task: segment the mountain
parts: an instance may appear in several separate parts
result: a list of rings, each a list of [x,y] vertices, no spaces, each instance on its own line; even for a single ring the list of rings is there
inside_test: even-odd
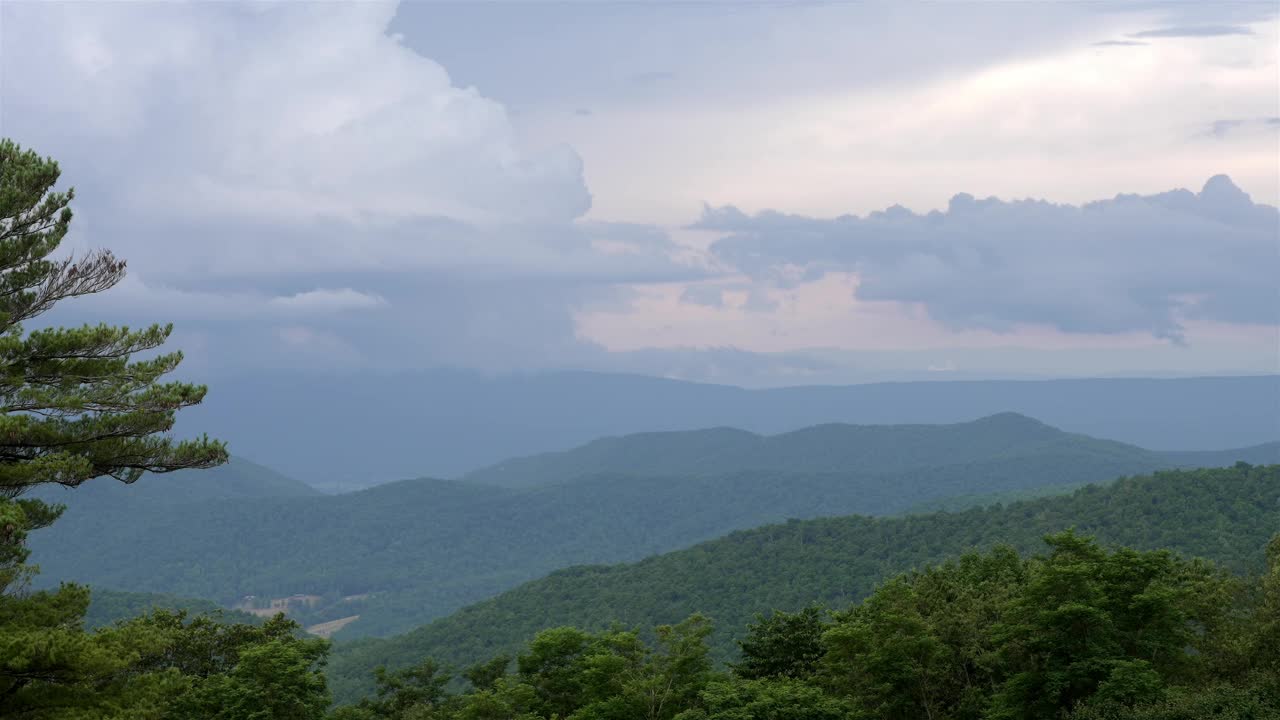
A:
[[[656,475],[601,472],[554,483],[513,488],[469,482],[426,479],[393,483],[346,495],[215,499],[163,506],[75,504],[56,525],[33,535],[34,559],[42,565],[42,583],[76,580],[99,586],[198,597],[229,604],[245,595],[280,597],[303,593],[323,598],[307,621],[318,622],[359,615],[343,632],[345,636],[398,633],[561,567],[634,560],[765,523],[843,514],[892,515],[950,498],[1062,488],[1170,466],[1164,457],[1135,447],[1058,431],[1027,417],[1004,414],[958,425],[887,428],[828,425],[773,439],[722,431],[664,438],[661,447],[680,446],[689,462],[661,459],[664,450],[653,449],[651,460],[625,452],[644,472],[689,470],[688,474]],[[723,450],[722,435],[754,442],[746,459],[764,469],[745,469],[742,459]],[[653,447],[653,436],[621,439],[619,446]],[[615,457],[599,467],[626,466]]]
[[[641,629],[678,621],[697,611],[708,614],[717,625],[713,643],[721,660],[731,657],[734,639],[756,613],[777,609],[792,611],[816,601],[840,608],[867,595],[881,579],[973,549],[1007,543],[1025,552],[1036,549],[1045,534],[1073,527],[1107,542],[1143,549],[1168,548],[1184,555],[1208,558],[1234,571],[1253,571],[1262,567],[1262,547],[1280,527],[1280,465],[1257,467],[1242,464],[1226,469],[1163,472],[1080,489],[1070,495],[950,513],[893,518],[843,517],[790,522],[737,532],[716,540],[628,565],[570,567],[477,604],[400,637],[338,644],[329,669],[337,699],[350,699],[365,691],[374,666],[402,667],[428,657],[461,665],[515,649],[541,628],[569,625],[597,631],[616,623]]]
[[[1280,462],[1280,442],[1239,450],[1173,453],[1149,451],[1138,447],[1065,432],[1019,414],[1005,412],[970,422],[947,425],[863,425],[829,424],[768,436],[727,428],[682,432],[645,433],[600,439],[575,449],[512,459],[469,473],[462,478],[467,481],[510,487],[526,487],[567,481],[578,477],[608,473],[660,476],[700,476],[715,473],[761,471],[793,473],[850,472],[885,473],[983,462],[1058,455],[1075,462],[1090,461],[1110,463],[1147,470],[1163,467],[1226,465],[1241,459],[1251,462]]]
[[[453,478],[508,458],[575,447],[597,438],[643,432],[729,427],[770,435],[825,423],[886,424],[959,422],[1007,411],[1032,416],[1061,429],[1163,450],[1230,448],[1280,440],[1280,376],[1161,379],[1106,379],[887,383],[831,387],[814,386],[756,390],[639,376],[575,372],[489,376],[473,372],[438,370],[408,373],[322,374],[283,372],[207,379],[212,387],[204,403],[183,413],[178,426],[181,433],[206,433],[229,441],[233,453],[250,456],[323,489],[347,489],[424,475]]]

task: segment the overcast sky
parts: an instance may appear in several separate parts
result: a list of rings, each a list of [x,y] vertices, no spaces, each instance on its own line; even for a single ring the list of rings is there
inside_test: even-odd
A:
[[[591,368],[760,385],[923,377],[1190,374],[1280,372],[1280,24],[1273,3],[438,3],[38,3],[0,2],[0,134],[58,159],[78,195],[71,248],[107,247],[129,260],[130,278],[107,295],[59,309],[56,322],[170,320],[195,372],[244,371],[256,368],[393,369],[456,366],[496,370]]]

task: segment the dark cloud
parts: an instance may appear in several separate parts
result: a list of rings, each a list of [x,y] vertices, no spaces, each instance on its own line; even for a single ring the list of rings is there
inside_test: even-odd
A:
[[[711,247],[714,256],[770,287],[817,279],[827,272],[854,272],[859,276],[858,298],[920,304],[938,321],[950,327],[1011,331],[1022,325],[1047,325],[1067,333],[1111,333],[1140,332],[1176,340],[1182,338],[1182,321],[1193,318],[1234,323],[1280,323],[1280,215],[1274,207],[1255,203],[1225,176],[1214,176],[1199,193],[1177,190],[1150,196],[1125,195],[1076,207],[1037,200],[1008,201],[958,194],[945,210],[919,214],[898,206],[863,217],[812,218],[767,211],[750,216],[732,207],[708,209],[694,228],[729,233]]]
[[[220,368],[305,366],[404,367],[455,364],[477,367],[538,367],[596,351],[575,336],[575,308],[614,302],[628,283],[665,282],[704,276],[671,260],[671,239],[653,227],[582,220],[591,203],[580,158],[568,147],[529,148],[517,138],[505,106],[455,82],[439,63],[408,51],[385,32],[395,8],[387,3],[270,5],[251,13],[231,3],[146,8],[128,5],[4,7],[7,73],[0,104],[0,127],[37,151],[60,159],[65,185],[77,186],[77,216],[67,249],[109,248],[130,262],[129,282],[90,303],[68,303],[46,321],[176,322],[191,363]],[[182,38],[153,47],[140,38]],[[316,36],[344,52],[327,53]],[[102,55],[86,63],[85,46]],[[46,89],[54,86],[66,89],[53,100]]]
[[[1186,38],[1243,35],[1254,35],[1253,31],[1248,27],[1240,25],[1189,25],[1187,26],[1174,26],[1141,31],[1127,36],[1133,38]]]

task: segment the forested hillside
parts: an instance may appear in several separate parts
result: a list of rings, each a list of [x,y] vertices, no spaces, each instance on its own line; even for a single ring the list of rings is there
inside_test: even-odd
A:
[[[427,657],[460,665],[514,650],[540,629],[568,624],[590,630],[606,629],[613,623],[642,628],[679,621],[693,613],[706,613],[717,625],[711,643],[716,658],[730,659],[735,642],[754,614],[775,609],[794,610],[816,601],[838,608],[866,596],[881,581],[903,571],[958,555],[966,550],[1006,543],[1025,551],[1035,550],[1044,535],[1073,527],[1102,541],[1145,549],[1167,548],[1183,555],[1209,558],[1236,572],[1257,571],[1262,565],[1264,544],[1280,527],[1280,466],[1255,467],[1243,465],[1225,469],[1163,472],[1084,488],[1070,495],[958,512],[896,518],[844,517],[792,522],[729,534],[724,538],[632,564],[569,568],[472,606],[401,637],[337,645],[330,673],[336,693],[347,698],[368,686],[373,666],[403,667]]]
[[[1043,552],[1027,557],[1004,545],[889,579],[862,603],[833,613],[816,606],[758,616],[739,641],[739,658],[727,668],[714,666],[707,641],[715,625],[700,613],[645,633],[619,627],[593,633],[569,625],[540,631],[514,654],[500,654],[460,671],[426,658],[401,671],[375,671],[375,694],[336,709],[332,720],[447,720],[568,718],[572,720],[1103,720],[1278,720],[1280,711],[1280,534],[1267,547],[1268,569],[1259,577],[1234,577],[1201,560],[1181,558],[1170,552],[1101,547],[1096,541],[1068,531],[1045,536]]]
[[[581,477],[571,482],[517,489],[454,481],[404,481],[342,496],[232,498],[184,504],[96,503],[93,495],[74,503],[56,526],[33,536],[34,555],[43,565],[42,583],[73,579],[97,586],[205,598],[228,604],[246,595],[277,597],[303,593],[322,597],[332,609],[316,608],[308,623],[359,615],[345,635],[399,633],[551,571],[576,564],[634,560],[768,522],[844,514],[889,515],[952,496],[1024,491],[1108,480],[1165,466],[1161,458],[1139,448],[1060,432],[1023,416],[1004,415],[974,423],[905,429],[826,426],[773,445],[783,460],[801,457],[800,447],[816,453],[808,467],[843,468],[838,472],[793,472],[766,469],[665,477],[612,474]],[[910,464],[913,456],[940,464],[950,452],[967,461],[888,472],[867,472],[862,466],[897,469]],[[100,483],[103,494],[118,499],[148,487]],[[783,465],[761,450],[754,459],[767,467]],[[740,466],[730,454],[720,455],[731,468]]]

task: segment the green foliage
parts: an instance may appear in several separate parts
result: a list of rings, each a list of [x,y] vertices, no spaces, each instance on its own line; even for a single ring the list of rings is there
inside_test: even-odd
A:
[[[160,473],[219,465],[228,458],[223,444],[205,438],[175,443],[168,435],[177,411],[201,402],[205,387],[159,380],[179,365],[181,353],[158,354],[139,361],[132,356],[160,348],[172,328],[158,325],[138,331],[104,325],[24,331],[23,323],[38,317],[61,301],[110,289],[124,277],[125,265],[105,251],[50,260],[70,227],[72,192],[53,192],[60,173],[56,163],[0,139],[0,716],[20,718],[215,718],[320,718],[329,699],[319,666],[328,651],[326,642],[297,640],[283,619],[257,627],[220,625],[205,617],[184,625],[183,616],[164,613],[87,631],[84,620],[90,601],[88,589],[73,584],[37,593],[25,589],[36,568],[26,565],[28,532],[52,524],[62,508],[23,494],[42,483],[74,488],[103,475],[130,484],[147,472]],[[83,542],[110,542],[110,537],[93,537]]]
[[[155,630],[166,640],[159,651],[143,656],[134,668],[140,672],[179,674],[185,682],[181,692],[174,693],[165,705],[163,717],[167,720],[313,720],[323,717],[330,699],[322,669],[329,649],[327,641],[298,637],[299,626],[280,615],[260,625],[225,624],[204,615],[188,621],[185,613],[159,611],[150,616],[119,624],[121,631]]]
[[[152,613],[158,610],[181,611],[190,616],[208,616],[217,621],[252,625],[263,623],[262,619],[249,613],[225,609],[210,601],[160,594],[127,592],[95,588],[92,593],[91,600],[82,620],[86,628],[92,630],[112,625],[119,621]]]
[[[202,616],[188,620],[186,613],[162,611],[87,632],[81,621],[90,600],[87,588],[67,585],[56,591],[0,596],[0,716],[20,718],[153,718],[157,720],[260,720],[321,718],[330,701],[322,667],[329,648],[327,641],[299,638],[297,625],[281,617],[256,625],[227,624],[214,617]]]
[[[824,652],[822,638],[826,629],[824,611],[816,606],[811,606],[794,613],[774,611],[767,617],[757,614],[755,623],[749,627],[746,636],[738,642],[740,660],[732,666],[738,676],[747,679],[783,678],[801,679],[812,677]]]
[[[525,585],[394,639],[338,644],[330,671],[336,697],[348,698],[368,685],[369,671],[378,664],[401,667],[425,656],[463,665],[518,648],[522,639],[546,627],[574,625],[595,631],[619,622],[629,627],[653,627],[701,612],[716,620],[717,628],[710,641],[715,659],[733,660],[738,634],[756,614],[774,608],[792,612],[816,601],[835,608],[866,597],[881,582],[901,572],[946,560],[975,548],[990,548],[1003,543],[1025,553],[1039,547],[1042,537],[1074,526],[1107,542],[1143,549],[1167,548],[1182,555],[1208,558],[1235,572],[1253,571],[1265,565],[1260,549],[1280,524],[1275,488],[1280,487],[1280,467],[1242,466],[1215,470],[1171,471],[1082,489],[1071,495],[953,513],[895,518],[844,517],[792,522],[732,534],[712,542],[627,565],[569,568]]]
[[[1138,553],[1127,549],[1108,554],[1092,543],[1069,532],[1048,538],[1052,551],[1046,560],[1033,564],[1024,590],[992,630],[1005,655],[1004,664],[1025,669],[1009,677],[1000,693],[996,695],[990,717],[994,720],[1055,717],[1061,707],[1071,708],[1090,696],[1127,703],[1155,700],[1162,690],[1161,677],[1179,677],[1196,657],[1203,657],[1201,628],[1218,626],[1227,605],[1191,602],[1197,596],[1222,594],[1208,569],[1179,563],[1169,552]]]
[[[568,626],[538,632],[521,653],[514,672],[506,673],[507,657],[499,656],[485,685],[454,694],[434,664],[426,663],[430,684],[393,682],[379,669],[377,698],[336,710],[333,720],[506,718],[588,720],[995,720],[1002,719],[1143,720],[1274,720],[1280,699],[1275,670],[1255,666],[1261,638],[1256,614],[1266,611],[1267,576],[1255,583],[1223,573],[1201,560],[1184,560],[1166,551],[1108,550],[1074,532],[1045,537],[1049,553],[1025,558],[1007,546],[963,555],[952,561],[892,578],[861,603],[832,616],[813,608],[758,618],[743,645],[746,656],[729,674],[715,671],[709,661],[709,622],[698,614],[677,625],[657,627],[646,644],[637,633],[612,629],[595,634]],[[1238,675],[1241,662],[1254,668]]]
[[[1265,693],[1254,687],[1232,685],[1223,683],[1204,688],[1174,688],[1163,694],[1159,699],[1136,705],[1098,700],[1086,703],[1071,713],[1070,720],[1280,720],[1280,695],[1273,692]]]
[[[175,699],[165,716],[178,720],[318,720],[323,717],[329,704],[324,677],[313,669],[322,652],[319,646],[307,648],[292,643],[277,640],[241,650],[236,663],[228,672],[204,678]]]
[[[175,689],[176,678],[169,674],[139,675],[133,670],[143,656],[162,652],[164,638],[159,633],[112,628],[86,634],[80,621],[90,599],[86,588],[65,586],[56,591],[32,593],[28,595],[0,594],[0,716],[22,718],[103,717],[154,717],[163,695]]]

